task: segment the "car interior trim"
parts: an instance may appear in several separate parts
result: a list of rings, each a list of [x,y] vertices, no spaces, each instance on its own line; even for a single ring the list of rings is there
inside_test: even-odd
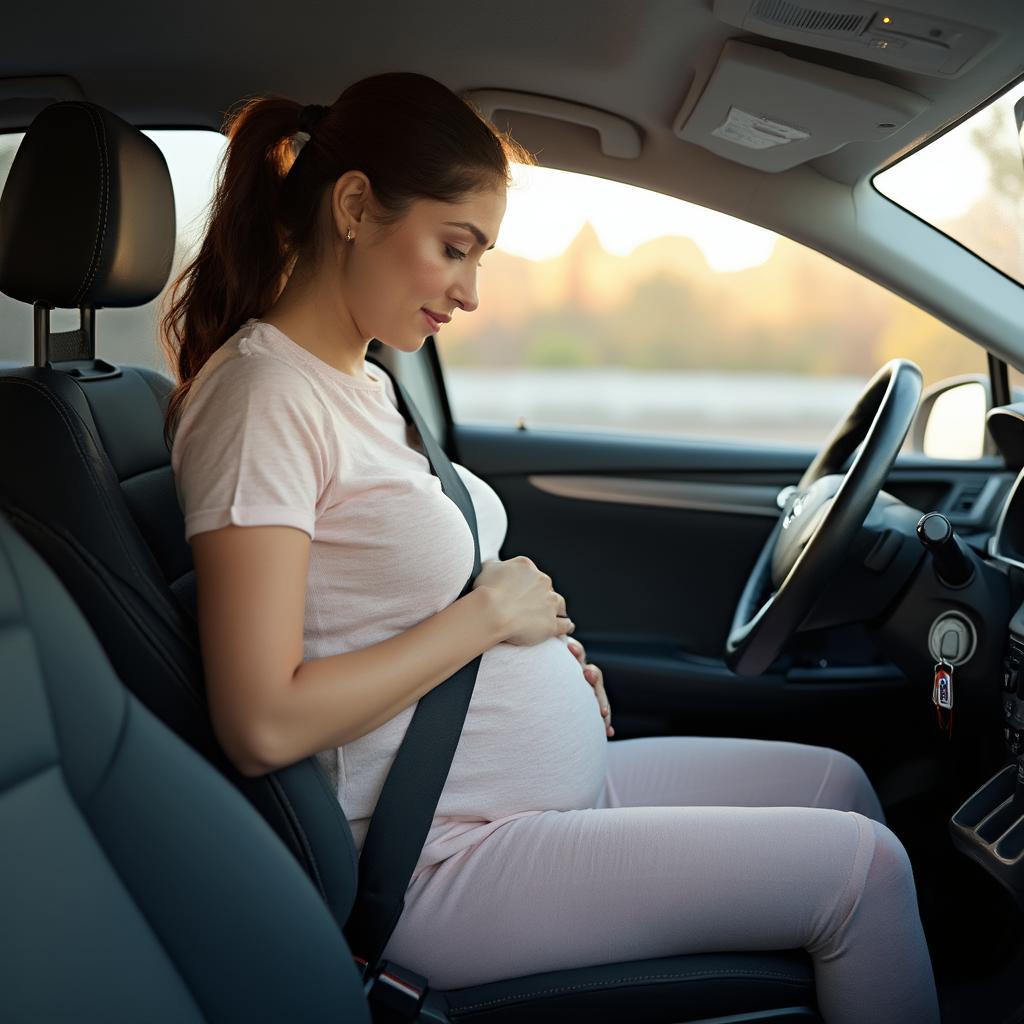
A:
[[[667,507],[701,511],[718,512],[774,518],[778,516],[776,501],[779,488],[770,486],[666,481],[620,477],[561,475],[531,475],[527,478],[535,488],[557,496],[580,500]]]

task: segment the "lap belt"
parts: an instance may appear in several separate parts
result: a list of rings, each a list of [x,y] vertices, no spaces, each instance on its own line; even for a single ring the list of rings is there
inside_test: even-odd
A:
[[[404,908],[404,896],[427,835],[461,735],[482,655],[478,656],[421,697],[385,781],[373,813],[359,859],[356,903],[343,931],[365,980],[374,976],[382,954]],[[470,494],[401,383],[392,375],[400,413],[417,428],[433,473],[439,478],[443,492],[461,509],[475,541],[473,571],[460,596],[468,594],[480,569],[480,552],[476,518]],[[384,370],[379,361],[367,360]]]

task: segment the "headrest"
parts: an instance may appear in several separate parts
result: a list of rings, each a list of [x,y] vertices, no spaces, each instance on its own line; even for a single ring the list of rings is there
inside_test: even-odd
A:
[[[172,185],[166,162],[158,147],[131,124],[95,104],[77,100],[52,103],[37,114],[15,156],[0,202],[0,291],[17,300],[61,308],[135,307],[159,295],[169,276],[175,244],[175,211]]]

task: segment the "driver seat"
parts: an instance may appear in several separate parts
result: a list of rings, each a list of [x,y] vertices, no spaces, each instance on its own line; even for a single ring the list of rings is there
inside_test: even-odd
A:
[[[89,620],[116,674],[138,700],[218,769],[261,813],[303,868],[340,929],[352,908],[357,861],[349,827],[326,776],[313,757],[258,779],[241,776],[219,748],[206,712],[194,608],[194,574],[162,429],[171,381],[150,369],[115,366],[95,358],[93,311],[100,306],[137,306],[153,299],[166,284],[174,243],[173,193],[165,161],[157,146],[131,125],[91,102],[53,103],[37,116],[18,151],[0,202],[0,291],[35,305],[37,365],[0,374],[0,429],[9,442],[0,446],[0,506],[51,566]],[[778,952],[699,954],[603,965],[510,979],[453,991],[428,993],[429,1020],[562,1021],[571,1019],[694,1022],[730,1013],[745,1021],[817,1021],[811,961],[803,949]],[[49,307],[82,308],[82,330],[51,336],[48,324]],[[204,904],[209,878],[196,876],[194,886],[182,881],[176,897],[190,912]],[[128,802],[116,810],[124,837],[134,830]],[[50,643],[74,645],[74,636],[51,631]]]

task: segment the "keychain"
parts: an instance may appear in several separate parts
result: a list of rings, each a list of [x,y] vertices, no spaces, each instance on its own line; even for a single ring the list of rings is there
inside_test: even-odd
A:
[[[946,661],[939,661],[935,666],[932,699],[935,706],[939,727],[951,738],[953,711],[953,665]]]

